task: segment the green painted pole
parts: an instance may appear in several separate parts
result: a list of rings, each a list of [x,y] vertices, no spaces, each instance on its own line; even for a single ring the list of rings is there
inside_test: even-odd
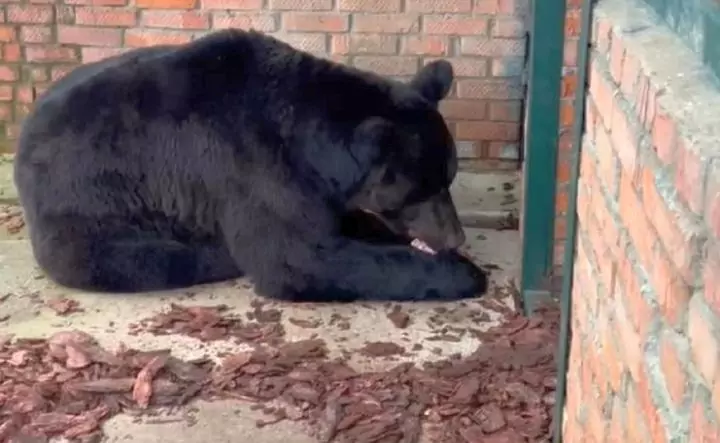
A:
[[[528,63],[529,73],[526,109],[524,182],[522,266],[520,290],[526,315],[532,313],[534,306],[540,297],[549,295],[549,278],[552,271],[556,181],[556,168],[559,132],[559,116],[564,44],[564,29],[566,9],[566,0],[535,0],[533,4]]]

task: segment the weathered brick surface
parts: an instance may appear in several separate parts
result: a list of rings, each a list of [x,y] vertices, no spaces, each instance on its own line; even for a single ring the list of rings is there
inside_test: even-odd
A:
[[[572,306],[572,338],[564,442],[720,442],[720,143],[720,113],[713,104],[720,100],[720,91],[702,75],[701,63],[670,32],[630,0],[600,0],[595,8],[577,215],[579,219]],[[570,84],[562,90],[578,87]]]
[[[212,30],[235,27],[268,32],[303,50],[362,68],[406,79],[427,63],[438,58],[450,59],[456,70],[458,81],[442,109],[457,140],[472,143],[474,148],[466,151],[493,161],[498,168],[515,169],[517,159],[508,158],[508,152],[519,152],[521,98],[528,0],[134,0],[46,0],[28,3],[17,0],[6,0],[1,6],[4,20],[0,27],[0,128],[6,137],[13,138],[24,115],[33,103],[17,102],[22,90],[45,89],[48,82],[58,79],[73,66],[98,60],[134,48],[157,44],[179,44],[190,41]]]

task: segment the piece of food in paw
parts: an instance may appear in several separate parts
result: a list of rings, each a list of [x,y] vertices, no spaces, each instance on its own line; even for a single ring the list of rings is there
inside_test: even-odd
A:
[[[419,239],[415,239],[411,242],[411,246],[423,252],[434,255],[436,254],[436,251],[429,247],[426,243]]]

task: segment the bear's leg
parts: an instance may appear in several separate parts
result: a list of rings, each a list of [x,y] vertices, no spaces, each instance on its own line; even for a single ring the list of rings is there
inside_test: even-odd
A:
[[[235,278],[242,276],[225,247],[206,244],[187,244],[169,239],[164,239],[154,232],[141,230],[131,226],[100,220],[86,220],[64,217],[45,221],[37,225],[32,241],[37,261],[51,279],[64,286],[78,289],[102,292],[137,292],[173,289]]]
[[[294,276],[293,282],[302,281],[301,285],[287,285],[282,288],[272,285],[278,292],[278,297],[301,301],[315,301],[324,302],[365,300],[372,301],[406,301],[457,300],[482,296],[488,288],[488,275],[466,258],[454,252],[444,252],[434,255],[427,254],[408,246],[376,245],[349,240],[337,242],[331,253],[327,245],[318,248],[325,251],[314,256],[314,262],[294,263],[296,267],[285,272],[299,274],[303,277]]]
[[[302,302],[323,302],[369,300],[407,301],[414,300],[455,300],[483,295],[487,288],[487,275],[468,260],[456,253],[441,252],[435,255],[426,254],[410,246],[387,244],[375,244],[346,238],[335,232],[321,216],[313,217],[306,211],[303,223],[297,218],[273,216],[267,209],[257,205],[252,217],[243,216],[241,211],[228,211],[222,227],[230,250],[238,265],[250,275],[259,294],[271,297]]]

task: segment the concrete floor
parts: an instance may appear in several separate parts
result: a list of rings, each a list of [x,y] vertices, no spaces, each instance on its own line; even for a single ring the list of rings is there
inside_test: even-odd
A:
[[[24,230],[9,235],[3,224],[3,211],[0,207],[0,295],[11,294],[0,306],[0,313],[9,318],[0,324],[0,331],[22,337],[46,337],[58,330],[79,329],[94,335],[102,345],[114,349],[122,342],[135,348],[146,349],[172,348],[174,355],[182,358],[211,357],[223,351],[238,351],[237,345],[222,342],[209,346],[184,336],[127,335],[129,325],[166,308],[171,302],[198,305],[226,304],[239,313],[252,311],[251,302],[258,296],[236,282],[193,288],[194,295],[191,300],[185,291],[181,291],[126,297],[71,291],[57,286],[44,278],[36,266]],[[359,370],[385,369],[404,361],[424,362],[457,353],[468,354],[480,344],[475,337],[464,335],[459,342],[441,342],[441,352],[428,345],[427,338],[435,334],[430,317],[444,316],[444,322],[463,328],[487,329],[501,321],[501,315],[475,301],[451,304],[429,303],[403,306],[411,315],[411,325],[405,329],[397,329],[386,317],[389,308],[383,304],[305,306],[273,303],[272,307],[282,309],[288,340],[299,340],[318,334],[325,339],[332,354],[339,355],[341,351],[361,348],[369,341],[393,341],[410,349],[414,343],[426,343],[424,349],[395,359],[357,357],[351,363]],[[179,420],[164,416],[162,422],[126,416],[115,417],[106,424],[107,441],[154,442],[233,442],[276,443],[282,441],[301,443],[317,441],[307,435],[301,424],[287,421],[259,429],[254,424],[262,413],[250,410],[249,404],[233,402],[199,402],[176,414]],[[518,181],[505,175],[461,176],[452,191],[462,213],[491,219],[517,210],[518,186],[511,190],[505,183]],[[468,252],[481,263],[491,263],[500,267],[491,274],[495,285],[518,275],[519,236],[517,231],[498,231],[493,229],[467,228]],[[61,318],[45,306],[43,302],[61,295],[77,300],[85,311]],[[291,319],[322,319],[324,325],[316,329],[303,329],[286,320]],[[345,330],[328,324],[333,313],[349,318],[351,327]],[[440,306],[447,309],[442,315],[433,309]],[[508,296],[506,304],[513,305]],[[487,320],[479,322],[481,316]]]

